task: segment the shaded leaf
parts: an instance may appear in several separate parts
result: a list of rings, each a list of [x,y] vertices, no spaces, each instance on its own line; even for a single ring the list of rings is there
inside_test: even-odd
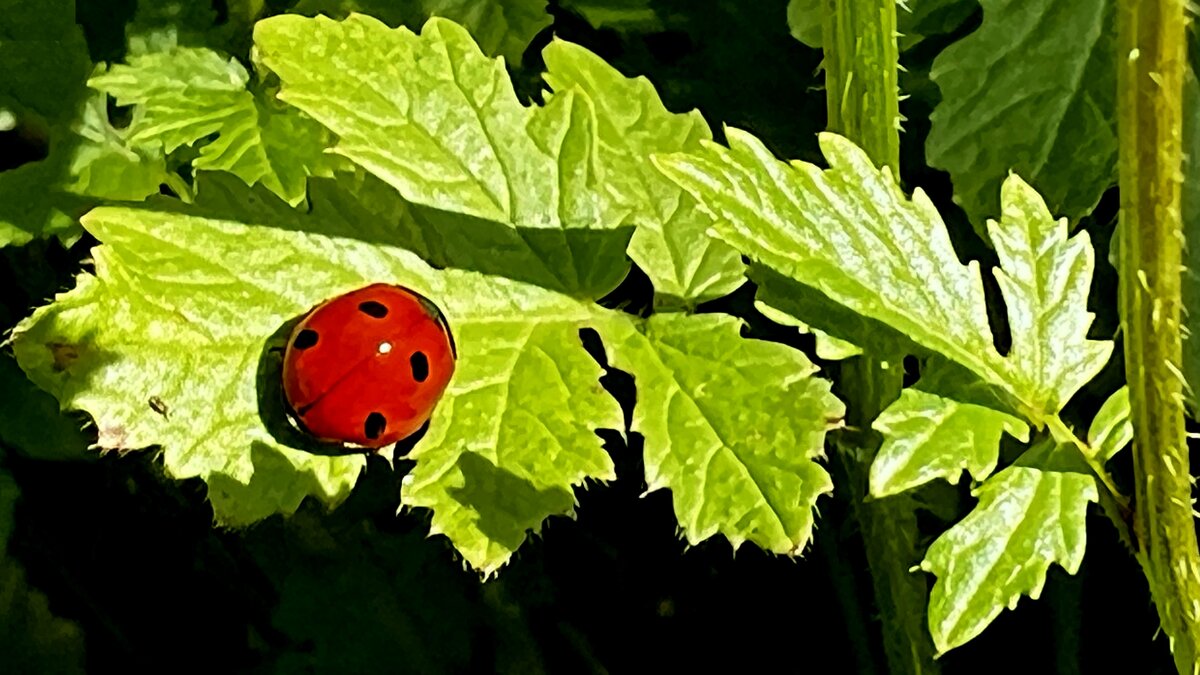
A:
[[[597,28],[609,28],[622,31],[654,32],[663,29],[663,22],[653,5],[652,0],[561,0],[561,6],[582,16],[588,23]]]
[[[833,489],[830,476],[814,459],[822,454],[826,431],[840,425],[845,406],[830,393],[830,382],[813,377],[817,369],[799,351],[774,343],[741,338],[737,319],[715,315],[656,314],[639,327],[612,327],[604,336],[614,365],[635,374],[638,397],[631,428],[644,435],[647,490],[670,488],[677,517],[690,543],[696,544],[718,533],[729,539],[735,549],[746,540],[775,553],[797,554],[809,543],[816,500]]]
[[[960,402],[910,388],[902,391],[900,398],[881,413],[871,427],[880,432],[884,440],[870,468],[870,494],[877,498],[899,493],[939,477],[954,483],[965,468],[977,482],[986,479],[996,467],[1002,433],[1007,433],[1023,442],[1028,440],[1028,426],[1018,418],[986,407]]]
[[[1075,220],[1092,211],[1104,190],[1115,183],[1117,144],[1115,122],[1116,65],[1114,0],[1037,0],[1029,3],[1010,0],[982,0],[984,22],[976,31],[944,50],[935,61],[930,75],[941,90],[942,101],[930,116],[932,126],[925,148],[930,165],[950,171],[956,199],[977,226],[1002,212],[996,190],[1011,170],[1021,174],[1043,195],[1051,210]]]

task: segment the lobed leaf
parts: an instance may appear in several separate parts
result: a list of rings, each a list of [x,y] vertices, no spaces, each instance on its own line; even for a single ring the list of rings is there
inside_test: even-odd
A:
[[[1067,240],[1064,221],[1054,222],[1035,193],[1014,174],[1006,181],[1004,220],[990,226],[1003,267],[995,272],[1001,284],[1013,332],[1014,349],[1006,358],[995,349],[977,261],[960,264],[939,214],[920,189],[906,199],[887,170],[877,170],[861,150],[842,137],[827,133],[820,140],[830,168],[824,171],[804,162],[785,164],[775,159],[760,141],[740,130],[728,129],[729,149],[709,143],[702,152],[659,157],[660,169],[699,199],[717,219],[713,229],[726,241],[761,264],[812,289],[850,311],[883,324],[906,338],[963,366],[986,383],[1006,391],[1019,401],[1023,415],[1036,424],[1058,411],[1068,398],[1102,367],[1112,348],[1111,342],[1087,340],[1086,333],[1092,317],[1084,308],[1094,260],[1086,233]]]
[[[337,19],[343,19],[356,12],[371,16],[393,27],[403,25],[415,30],[432,17],[436,16],[451,20],[467,29],[484,52],[491,56],[502,56],[512,65],[520,65],[524,51],[537,34],[553,22],[545,0],[300,0],[290,11],[306,16],[321,14]]]
[[[1077,219],[1092,211],[1104,191],[1115,183],[1117,143],[1115,123],[1116,66],[1114,0],[980,0],[984,18],[980,28],[943,51],[934,62],[931,77],[941,90],[942,100],[933,112],[926,150],[930,165],[950,171],[957,201],[977,225],[1001,212],[996,190],[1011,170],[1023,176],[1044,196],[1052,211]]]
[[[577,330],[596,310],[584,303],[533,286],[463,271],[435,271],[407,251],[348,238],[377,225],[302,214],[242,196],[240,221],[192,215],[180,204],[161,200],[154,208],[101,208],[88,215],[84,225],[105,244],[94,250],[97,276],[81,275],[77,286],[18,326],[14,349],[23,368],[37,384],[57,395],[65,408],[88,410],[99,428],[101,448],[129,449],[161,445],[167,471],[177,477],[201,476],[206,481],[219,522],[242,525],[277,512],[292,512],[307,494],[335,504],[347,494],[363,466],[363,455],[327,455],[285,427],[278,397],[278,356],[269,351],[289,324],[320,300],[374,281],[401,283],[437,300],[451,322],[460,349],[457,374],[414,457],[419,461],[403,496],[408,504],[435,507],[434,528],[446,534],[475,567],[489,572],[504,562],[526,532],[550,515],[572,512],[571,486],[589,477],[612,478],[612,466],[592,429],[620,425],[620,410],[596,383],[601,371],[579,344]],[[149,404],[152,396],[167,404],[169,415],[160,414]],[[528,403],[535,399],[551,413],[539,415]]]
[[[1020,419],[984,406],[960,402],[915,389],[902,390],[900,398],[881,413],[871,427],[880,432],[884,440],[869,470],[870,494],[876,498],[900,493],[940,477],[954,483],[965,468],[977,482],[986,479],[996,469],[1002,433],[1006,433],[1024,442],[1028,440],[1028,426]]]
[[[707,235],[712,219],[693,198],[651,165],[651,154],[698,148],[700,140],[711,140],[711,132],[698,111],[674,115],[665,108],[650,82],[644,78],[628,79],[597,56],[576,45],[556,39],[542,51],[548,71],[543,75],[554,91],[581,91],[596,107],[598,145],[597,160],[604,166],[605,188],[619,193],[635,209],[633,214],[638,226],[629,244],[629,256],[648,274],[658,294],[695,304],[731,293],[744,281],[744,266],[737,251]]]
[[[304,201],[307,176],[330,176],[335,164],[324,152],[331,140],[320,125],[293,109],[273,109],[248,90],[249,74],[240,63],[208,49],[179,48],[131,57],[129,65],[117,65],[90,80],[89,85],[115,97],[120,104],[138,106],[131,130],[131,141],[141,144],[160,144],[168,154],[183,146],[192,146],[216,133],[216,139],[203,145],[192,165],[194,169],[229,171],[251,185],[261,183],[294,206]]]
[[[737,319],[716,315],[656,314],[639,326],[614,326],[605,335],[614,365],[635,374],[638,396],[631,428],[644,436],[647,491],[670,488],[678,520],[689,542],[695,545],[719,532],[737,548],[746,540],[775,553],[798,554],[810,541],[816,500],[833,489],[830,476],[814,459],[823,453],[825,432],[841,424],[845,406],[830,393],[830,382],[812,376],[818,369],[798,351],[778,344],[741,338]]]
[[[340,137],[333,149],[397,189],[409,202],[515,228],[521,238],[497,251],[498,255],[532,251],[550,278],[538,282],[579,295],[599,298],[616,286],[626,271],[623,262],[626,237],[591,235],[614,232],[626,219],[630,209],[604,187],[596,151],[595,110],[587,98],[562,91],[543,107],[527,108],[518,101],[501,62],[485,57],[463,28],[447,20],[431,18],[420,37],[404,28],[392,29],[370,17],[354,15],[341,22],[282,15],[259,22],[254,36],[263,61],[284,83],[279,97],[311,115]]]
[[[983,631],[1006,607],[1012,609],[1023,594],[1035,599],[1040,595],[1050,563],[1057,563],[1072,575],[1078,571],[1086,545],[1085,518],[1087,503],[1099,499],[1093,477],[1081,473],[1054,471],[1025,466],[1012,466],[988,480],[976,492],[980,502],[968,516],[944,533],[930,547],[921,568],[938,576],[930,595],[929,624],[936,648],[942,653],[966,643]]]

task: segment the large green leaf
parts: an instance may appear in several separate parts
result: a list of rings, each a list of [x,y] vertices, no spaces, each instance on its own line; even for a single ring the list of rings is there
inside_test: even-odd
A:
[[[24,569],[8,550],[9,541],[13,532],[16,504],[20,494],[15,480],[3,465],[4,451],[0,447],[0,589],[4,589],[0,596],[0,662],[8,672],[29,672],[84,673],[84,637],[78,625],[58,617],[51,612],[46,596],[29,585]]]
[[[475,567],[489,571],[501,565],[525,534],[548,516],[572,511],[571,487],[587,477],[612,478],[612,466],[592,429],[621,426],[620,410],[596,383],[601,371],[581,347],[577,332],[598,308],[537,287],[464,271],[436,272],[407,251],[348,238],[386,226],[292,213],[292,220],[278,220],[279,209],[261,208],[259,199],[242,198],[241,222],[180,213],[181,206],[163,201],[156,209],[100,208],[87,216],[84,226],[105,244],[94,250],[97,276],[82,275],[75,287],[19,326],[14,349],[23,368],[37,384],[57,395],[65,408],[85,409],[96,419],[102,448],[131,449],[160,444],[169,473],[205,478],[219,522],[242,525],[276,512],[290,512],[310,493],[332,503],[343,499],[363,466],[363,455],[330,456],[288,428],[279,409],[278,356],[270,350],[289,322],[323,299],[377,280],[402,283],[436,300],[448,316],[459,345],[456,376],[414,457],[419,461],[404,494],[408,504],[433,506],[435,528],[448,536]],[[151,396],[166,404],[169,415],[153,409]]]
[[[715,315],[656,314],[640,326],[616,327],[604,334],[615,366],[634,373],[638,395],[631,428],[644,435],[647,490],[670,488],[678,520],[689,541],[694,544],[719,533],[729,539],[735,549],[747,540],[775,553],[796,554],[803,550],[811,536],[814,506],[819,496],[833,490],[830,475],[813,459],[822,454],[827,430],[840,426],[845,407],[830,392],[830,382],[812,376],[818,369],[798,351],[778,344],[741,338],[737,319]]]
[[[1051,563],[1058,563],[1071,575],[1078,571],[1086,546],[1085,517],[1087,503],[1099,499],[1093,477],[1080,473],[1055,471],[1015,465],[992,477],[975,492],[980,500],[974,511],[931,544],[921,568],[938,576],[930,596],[929,625],[936,646],[942,653],[968,642],[984,630],[1005,607],[1013,608],[1022,594],[1038,598]]]
[[[1020,402],[1023,415],[1036,424],[1058,411],[1071,395],[1102,367],[1112,349],[1111,342],[1087,340],[1086,335],[1092,316],[1085,310],[1094,257],[1086,232],[1067,239],[1065,220],[1054,221],[1037,194],[1014,174],[1004,183],[1004,220],[989,225],[1002,266],[995,272],[1002,289],[1013,334],[1012,352],[1003,357],[994,346],[978,263],[960,264],[941,218],[927,196],[918,189],[910,200],[903,195],[889,171],[876,169],[862,150],[840,136],[825,133],[820,141],[831,168],[824,171],[804,162],[786,164],[775,159],[760,141],[741,130],[728,129],[729,149],[709,143],[702,152],[659,157],[660,168],[695,196],[716,216],[715,232],[740,251],[856,313],[882,323],[916,343],[963,366],[985,382],[1011,394]]]
[[[975,480],[982,481],[994,471],[998,460],[1001,437],[1004,432],[1022,441],[1028,441],[1028,426],[1020,419],[987,407],[956,401],[915,389],[904,389],[899,399],[882,412],[871,426],[883,435],[883,443],[870,468],[870,493],[876,498],[899,493],[939,477],[954,482],[965,468]]]
[[[320,125],[293,109],[274,106],[247,90],[250,75],[240,63],[208,49],[180,48],[132,57],[128,65],[118,65],[88,81],[90,85],[115,97],[120,104],[137,106],[130,139],[138,144],[160,144],[167,154],[183,146],[190,146],[217,134],[216,140],[203,144],[192,166],[196,169],[229,171],[251,185],[260,182],[293,205],[303,202],[308,175],[330,175],[335,166],[324,150],[332,141]]]
[[[596,114],[589,98],[562,91],[543,107],[522,106],[500,61],[485,57],[463,28],[445,19],[430,19],[419,37],[405,28],[392,29],[370,17],[355,14],[341,22],[281,15],[258,23],[255,40],[264,63],[278,74],[284,85],[279,97],[307,112],[340,137],[333,149],[396,188],[410,202],[516,228],[521,239],[497,250],[494,255],[511,255],[509,249],[532,250],[552,278],[536,281],[588,297],[601,297],[624,277],[624,237],[594,237],[595,232],[610,232],[625,221],[630,209],[606,188],[597,155]]]
[[[465,26],[486,55],[503,56],[510,64],[519,65],[524,51],[536,35],[552,22],[545,0],[300,0],[291,11],[308,16],[323,14],[340,20],[355,12],[369,15],[393,27],[404,26],[416,30],[433,16],[446,18]]]
[[[599,143],[597,157],[605,166],[605,188],[621,193],[634,208],[638,227],[630,243],[629,254],[649,276],[659,294],[694,304],[733,292],[744,280],[744,267],[737,252],[706,234],[713,221],[693,198],[651,165],[651,154],[699,148],[699,141],[711,139],[710,129],[697,111],[675,115],[666,110],[648,79],[627,79],[597,56],[579,46],[556,40],[544,50],[547,82],[557,91],[581,90],[596,106]]]
[[[942,101],[933,112],[926,150],[929,164],[950,171],[956,198],[977,226],[1001,212],[996,190],[1011,170],[1021,174],[1045,197],[1052,211],[1076,219],[1092,211],[1106,188],[1115,183],[1117,142],[1115,124],[1116,66],[1114,0],[980,0],[985,13],[981,27],[941,53],[935,62],[930,75],[942,91]]]

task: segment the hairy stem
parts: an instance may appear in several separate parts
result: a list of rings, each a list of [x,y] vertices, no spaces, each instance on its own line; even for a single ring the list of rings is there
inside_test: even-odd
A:
[[[1200,642],[1200,559],[1190,501],[1191,487],[1184,421],[1183,381],[1181,375],[1181,271],[1182,249],[1181,187],[1183,110],[1183,84],[1187,66],[1184,0],[1132,0],[1120,3],[1118,107],[1121,193],[1120,294],[1134,437],[1135,494],[1133,520],[1139,555],[1179,672],[1196,673]]]
[[[826,0],[824,34],[828,128],[854,141],[863,148],[877,165],[885,166],[898,176],[899,162],[899,131],[898,56],[895,0]],[[883,642],[890,673],[935,673],[941,670],[933,659],[934,650],[925,619],[928,598],[924,579],[908,570],[920,560],[914,503],[905,495],[867,502],[867,476],[881,440],[874,434],[863,434],[840,454],[847,470],[850,494],[860,526],[882,626]],[[891,355],[866,354],[848,361],[841,370],[841,391],[847,403],[849,425],[865,431],[886,406],[899,397],[903,372],[898,357],[889,363],[883,358]]]

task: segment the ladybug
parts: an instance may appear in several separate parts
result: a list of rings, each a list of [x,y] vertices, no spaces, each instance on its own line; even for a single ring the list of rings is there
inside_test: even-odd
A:
[[[288,340],[283,363],[283,388],[290,414],[305,431],[323,440],[376,449],[395,443],[420,429],[427,422],[455,371],[456,349],[448,324],[438,307],[425,297],[405,287],[378,282],[329,300],[315,307],[295,326]]]

